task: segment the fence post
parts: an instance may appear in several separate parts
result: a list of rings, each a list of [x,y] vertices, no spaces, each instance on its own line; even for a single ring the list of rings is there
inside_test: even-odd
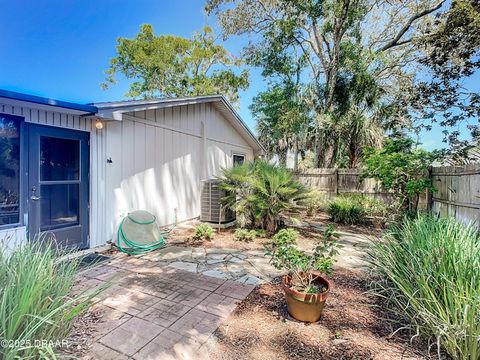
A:
[[[333,174],[333,191],[335,195],[338,195],[338,170],[339,169],[335,168]]]
[[[427,189],[426,194],[426,210],[428,211],[432,211],[433,205],[433,192],[429,189]],[[431,165],[428,169],[428,180],[429,178],[433,185],[433,182],[432,167]]]

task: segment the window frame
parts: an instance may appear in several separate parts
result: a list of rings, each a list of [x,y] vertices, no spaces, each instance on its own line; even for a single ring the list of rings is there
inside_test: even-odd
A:
[[[25,117],[17,115],[6,113],[0,112],[0,116],[11,118],[16,118],[19,122],[19,145],[20,149],[19,158],[19,197],[18,206],[19,210],[18,222],[9,224],[0,225],[0,231],[13,229],[21,227],[26,226],[26,221],[25,217],[26,215],[25,210],[27,206],[25,194],[26,194],[27,178],[28,174],[26,168],[27,156],[28,148],[27,150],[28,139],[26,139],[26,132]]]
[[[242,165],[245,164],[246,160],[246,158],[247,158],[245,153],[237,152],[232,152],[231,156],[232,158],[232,167],[235,166],[234,158],[235,156],[239,156],[243,157],[243,161]]]

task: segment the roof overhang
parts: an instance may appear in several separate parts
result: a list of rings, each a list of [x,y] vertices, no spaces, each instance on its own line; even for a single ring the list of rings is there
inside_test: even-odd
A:
[[[98,109],[97,116],[106,120],[115,120],[122,121],[124,113],[148,110],[205,103],[212,103],[242,136],[247,142],[254,149],[255,155],[261,155],[265,153],[265,149],[229,102],[221,95],[211,95],[205,96],[165,99],[139,100],[116,102],[98,103],[92,104]]]
[[[97,112],[97,108],[92,105],[81,104],[48,98],[0,89],[0,98],[5,102],[20,106],[32,106],[34,103],[36,108],[44,109],[50,111],[58,111],[59,107],[70,113],[81,115],[92,115]]]

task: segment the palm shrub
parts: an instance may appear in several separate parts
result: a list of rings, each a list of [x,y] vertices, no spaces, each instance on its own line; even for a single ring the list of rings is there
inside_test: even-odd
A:
[[[67,260],[59,261],[59,251],[52,244],[36,238],[36,240],[21,247],[16,248],[9,254],[0,246],[0,337],[7,345],[0,347],[0,359],[50,359],[55,358],[55,345],[68,334],[72,320],[88,306],[90,297],[86,296],[71,298],[69,294],[74,283],[76,271],[79,263],[79,258],[71,258]],[[45,343],[39,344],[39,339]]]
[[[224,204],[236,211],[240,227],[249,223],[254,226],[274,233],[285,219],[291,217],[305,208],[309,193],[308,189],[295,179],[292,173],[288,169],[259,160],[238,166],[223,170],[222,182],[220,186],[227,192],[227,196],[223,198]]]
[[[339,196],[329,202],[327,208],[327,212],[333,221],[337,223],[348,224],[359,224],[364,222],[365,218],[365,210],[363,206],[359,202],[352,198],[348,197]]]
[[[476,360],[480,360],[480,238],[477,227],[461,224],[452,219],[439,219],[429,215],[420,215],[414,219],[408,219],[388,232],[383,241],[375,242],[370,252],[370,261],[374,272],[380,276],[381,280],[377,281],[374,290],[377,295],[387,299],[394,310],[404,317],[424,336],[433,338],[452,358]]]

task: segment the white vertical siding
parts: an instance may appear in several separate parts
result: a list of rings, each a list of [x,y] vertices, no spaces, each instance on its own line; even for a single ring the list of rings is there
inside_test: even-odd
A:
[[[160,225],[171,224],[176,213],[178,222],[200,216],[200,201],[201,179],[219,174],[221,167],[232,166],[232,153],[245,154],[247,159],[253,159],[253,150],[241,136],[219,112],[210,104],[203,103],[194,105],[170,107],[160,109],[136,112],[125,116],[121,122],[108,122],[106,128],[106,158],[112,158],[112,163],[107,165],[106,197],[108,225],[108,238],[114,238],[119,222],[128,212],[139,209],[147,210],[155,214]],[[203,138],[202,127],[206,133]]]
[[[100,245],[105,244],[107,234],[105,214],[105,152],[106,148],[104,130],[97,130],[93,119],[78,116],[59,111],[42,110],[38,108],[12,105],[9,101],[0,101],[0,113],[16,115],[24,117],[26,122],[78,130],[90,132],[90,222],[89,226],[90,236],[90,246],[93,247]],[[12,231],[10,230],[0,232],[0,239]],[[16,234],[24,233],[25,229],[23,226]]]

